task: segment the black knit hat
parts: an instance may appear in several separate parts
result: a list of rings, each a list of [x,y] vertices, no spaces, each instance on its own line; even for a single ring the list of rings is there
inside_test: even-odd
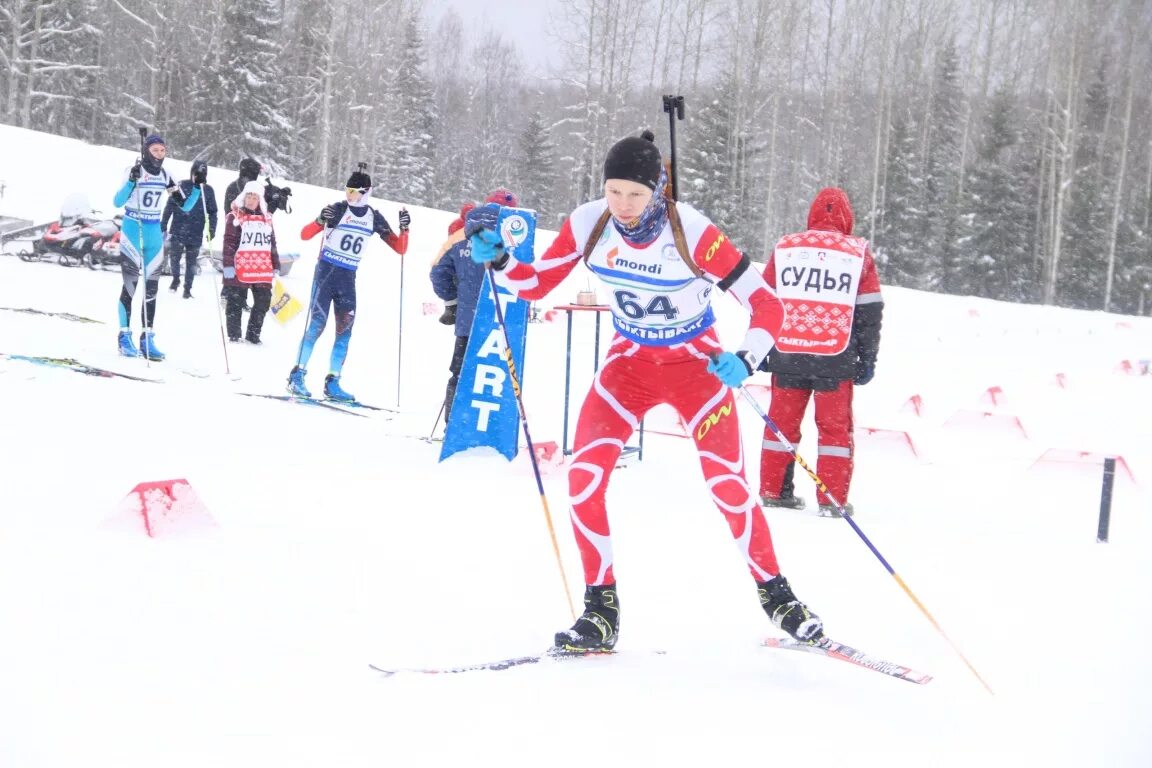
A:
[[[646,129],[639,137],[626,137],[612,146],[605,159],[603,176],[604,180],[615,179],[627,180],[643,184],[655,192],[661,173],[662,165],[660,153],[654,143],[655,135]]]
[[[262,170],[261,164],[255,159],[250,157],[243,158],[239,165],[239,175],[255,180],[260,174]]]
[[[361,171],[355,171],[350,176],[345,187],[356,189],[367,189],[372,187],[372,181],[368,174]]]

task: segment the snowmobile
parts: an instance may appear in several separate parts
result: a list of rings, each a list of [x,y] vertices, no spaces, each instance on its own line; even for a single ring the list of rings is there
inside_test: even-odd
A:
[[[90,269],[113,268],[120,266],[122,258],[120,251],[120,241],[122,234],[119,226],[122,217],[118,216],[111,220],[104,220],[96,223],[89,228],[93,233],[93,239],[85,254],[85,262]]]
[[[83,262],[83,255],[77,248],[77,243],[81,238],[81,233],[89,224],[81,215],[68,215],[51,224],[41,237],[33,242],[31,251],[22,251],[19,255],[20,259],[27,262],[46,261],[55,257],[59,264],[66,266],[75,266]]]

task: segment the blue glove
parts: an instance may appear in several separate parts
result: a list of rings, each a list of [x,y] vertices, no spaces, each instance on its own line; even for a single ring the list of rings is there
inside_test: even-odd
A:
[[[729,387],[739,387],[752,373],[747,363],[737,354],[729,352],[723,352],[713,357],[708,363],[707,371],[713,374]]]
[[[236,275],[235,267],[231,266],[227,266],[223,268],[223,275],[225,279],[235,279]]]
[[[466,215],[464,229],[466,237],[470,238],[478,232],[485,230],[493,232],[497,229],[500,207],[493,202],[473,209]]]
[[[470,256],[473,262],[480,264],[486,264],[497,261],[507,261],[501,236],[497,232],[486,229],[481,229],[476,233],[470,236]]]
[[[863,386],[869,383],[873,378],[875,374],[875,363],[859,360],[855,364],[856,373],[854,379],[854,384],[858,386]]]

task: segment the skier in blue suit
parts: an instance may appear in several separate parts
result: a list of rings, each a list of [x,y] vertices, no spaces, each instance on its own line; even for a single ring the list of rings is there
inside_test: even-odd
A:
[[[163,192],[183,198],[182,211],[188,213],[197,205],[201,193],[198,185],[185,197],[176,182],[162,167],[166,154],[166,144],[161,136],[154,134],[144,139],[144,151],[140,159],[127,171],[124,183],[114,197],[115,207],[125,207],[120,243],[121,265],[123,283],[119,301],[120,330],[118,337],[119,353],[133,357],[142,355],[152,360],[163,360],[165,355],[155,347],[152,328],[154,322],[160,269],[163,263],[161,217],[166,199]],[[144,277],[143,322],[139,352],[133,343],[131,332],[132,301],[142,272]]]
[[[306,368],[316,342],[325,328],[331,310],[335,316],[335,338],[331,352],[329,372],[324,382],[324,397],[352,403],[356,398],[340,386],[342,368],[346,358],[357,307],[356,276],[364,245],[373,234],[377,234],[402,258],[406,252],[411,218],[407,210],[402,208],[399,213],[399,235],[394,232],[382,214],[368,204],[373,184],[368,174],[359,170],[352,173],[347,182],[344,200],[325,206],[316,220],[306,225],[301,232],[301,240],[309,240],[322,232],[323,243],[315,271],[309,310],[309,317],[296,362],[289,375],[287,389],[293,395],[307,398],[312,396],[305,383]]]

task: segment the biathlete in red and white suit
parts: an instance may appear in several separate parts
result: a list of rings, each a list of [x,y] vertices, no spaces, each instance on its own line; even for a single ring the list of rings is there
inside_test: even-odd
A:
[[[572,628],[556,634],[557,648],[574,652],[609,649],[615,645],[619,627],[619,604],[615,589],[614,559],[605,496],[611,475],[625,444],[647,412],[656,404],[669,403],[682,417],[694,439],[707,485],[760,589],[761,602],[778,627],[805,641],[821,636],[822,622],[795,598],[779,570],[768,525],[745,476],[745,462],[732,388],[749,376],[770,351],[783,321],[782,304],[750,262],[705,215],[682,203],[674,208],[682,223],[687,259],[677,250],[667,197],[655,191],[664,189],[667,177],[650,132],[641,137],[628,137],[612,147],[604,164],[605,197],[581,206],[565,221],[556,239],[535,264],[510,261],[494,228],[498,208],[484,205],[469,214],[466,230],[471,238],[473,260],[493,263],[498,282],[523,299],[541,300],[585,258],[586,244],[602,230],[587,258],[587,265],[607,290],[616,334],[579,413],[569,476],[571,518],[585,573],[585,611]],[[751,324],[737,353],[725,352],[716,334],[711,303],[714,287],[729,293],[751,314]]]
[[[840,511],[828,494],[850,515],[853,510],[847,499],[854,466],[853,387],[865,385],[873,378],[880,340],[883,301],[876,267],[866,239],[852,236],[853,214],[847,194],[838,188],[823,188],[816,196],[810,208],[806,230],[780,238],[765,269],[765,277],[784,302],[787,320],[777,339],[777,349],[764,367],[774,374],[769,415],[793,446],[801,440],[800,427],[809,399],[813,399],[818,436],[817,474],[828,489],[816,491],[820,516],[840,516]],[[762,446],[760,492],[764,505],[803,508],[804,500],[794,495],[794,462],[790,450],[766,427]]]

